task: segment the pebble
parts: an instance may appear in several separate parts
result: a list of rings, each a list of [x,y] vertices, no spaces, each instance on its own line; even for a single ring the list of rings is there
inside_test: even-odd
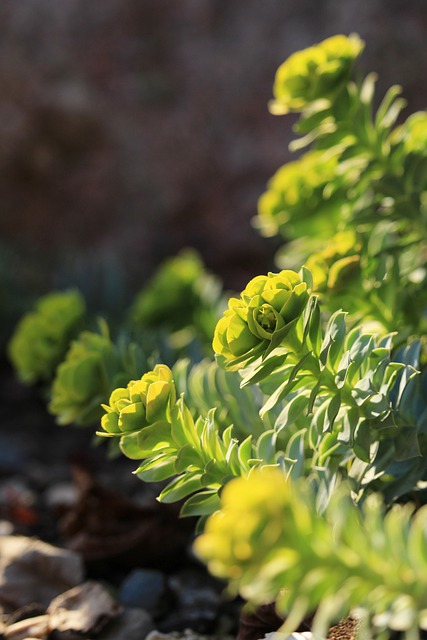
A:
[[[223,587],[207,574],[197,569],[189,568],[176,573],[169,577],[168,583],[176,601],[176,608],[168,613],[159,624],[159,631],[168,633],[177,630],[181,630],[190,627],[200,633],[206,633],[217,627],[219,613],[222,603],[221,592]]]
[[[146,610],[139,608],[126,608],[113,624],[109,625],[107,632],[102,634],[102,640],[143,640],[154,628],[153,620]]]
[[[149,569],[134,569],[121,584],[118,595],[118,599],[121,604],[130,607],[142,608],[149,612],[152,616],[157,616],[164,612],[169,606],[170,599],[165,576],[160,571]]]
[[[171,576],[169,580],[169,585],[174,592],[181,606],[186,607],[199,607],[206,608],[217,611],[221,601],[221,594],[223,587],[209,575],[196,569],[188,568],[180,571]]]
[[[74,484],[67,482],[60,482],[48,488],[44,494],[45,501],[48,507],[54,509],[62,507],[72,507],[77,502],[78,496],[78,489]]]
[[[0,536],[5,536],[12,535],[14,532],[14,527],[13,523],[7,520],[0,520]]]

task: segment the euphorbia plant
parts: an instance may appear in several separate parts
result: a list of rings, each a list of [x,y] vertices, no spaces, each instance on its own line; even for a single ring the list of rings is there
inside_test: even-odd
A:
[[[312,146],[302,157],[280,169],[261,198],[256,225],[267,235],[281,234],[287,242],[277,258],[282,271],[252,278],[239,298],[232,298],[212,340],[219,366],[240,379],[242,390],[258,399],[264,430],[245,437],[229,427],[202,403],[192,404],[191,393],[175,400],[173,371],[162,370],[167,382],[168,411],[159,428],[136,419],[129,434],[105,427],[108,435],[120,437],[122,452],[143,462],[137,471],[145,480],[170,479],[159,500],[187,499],[181,513],[203,516],[212,514],[195,548],[213,572],[230,580],[233,590],[260,604],[276,598],[278,610],[287,619],[285,631],[296,629],[302,617],[317,611],[314,630],[324,634],[331,621],[352,612],[363,620],[362,637],[386,637],[390,630],[401,630],[412,640],[426,624],[427,594],[422,576],[425,569],[425,510],[412,520],[413,507],[400,508],[394,502],[423,501],[427,450],[426,433],[427,409],[422,341],[426,318],[426,262],[427,118],[423,112],[395,125],[404,103],[396,86],[389,90],[376,112],[373,108],[375,77],[354,78],[354,65],[364,46],[358,37],[337,36],[290,57],[277,72],[273,113],[300,112],[295,131],[303,137],[291,144],[293,149]],[[118,392],[122,401],[120,410],[136,415],[129,390]],[[152,391],[141,398],[145,420]],[[386,555],[391,554],[395,568],[383,569]],[[228,406],[218,393],[218,407]],[[107,412],[114,411],[114,393]]]
[[[38,300],[33,310],[24,316],[20,321],[8,345],[9,356],[19,377],[24,383],[31,384],[38,382],[49,382],[53,377],[56,367],[63,359],[72,338],[76,336],[83,324],[86,309],[85,301],[78,291],[51,293]]]
[[[306,614],[315,614],[314,631],[324,635],[330,622],[351,613],[361,619],[361,638],[386,638],[392,630],[402,631],[412,640],[426,627],[427,595],[426,517],[423,505],[427,474],[427,403],[424,342],[427,313],[426,285],[427,115],[420,112],[395,125],[404,104],[398,87],[391,87],[376,111],[373,107],[375,76],[355,77],[355,64],[364,47],[358,36],[336,36],[292,56],[279,68],[274,86],[273,114],[301,113],[294,130],[301,136],[291,145],[294,150],[312,146],[303,156],[279,169],[260,199],[256,224],[265,235],[280,234],[287,242],[277,258],[279,271],[253,277],[240,295],[231,299],[212,336],[216,360],[193,363],[181,360],[171,367],[160,364],[115,389],[104,403],[100,434],[117,442],[125,455],[138,461],[136,472],[144,481],[166,481],[159,499],[168,502],[183,500],[182,515],[200,515],[199,530],[204,531],[195,548],[214,574],[230,580],[231,589],[258,604],[275,599],[288,631],[295,629]],[[168,266],[135,305],[133,318],[156,323],[155,292],[168,291],[168,282],[181,282],[182,305],[179,296],[163,297],[167,308],[181,309],[186,322],[195,317],[191,306],[198,297],[198,268],[192,258],[180,281]],[[76,366],[88,372],[99,360],[89,347],[80,366],[73,357],[82,351],[76,347],[57,382],[67,396]]]

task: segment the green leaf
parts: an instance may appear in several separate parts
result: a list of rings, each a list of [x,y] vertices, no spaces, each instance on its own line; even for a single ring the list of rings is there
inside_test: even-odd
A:
[[[181,509],[180,514],[181,517],[199,516],[206,516],[212,514],[220,508],[221,504],[217,490],[213,491],[205,491],[197,494],[191,497],[186,501]]]
[[[253,457],[252,436],[248,436],[240,445],[238,448],[238,458],[242,471],[247,472],[250,470],[249,460]]]
[[[306,376],[302,376],[302,378],[287,379],[270,395],[260,411],[261,418],[263,418],[267,412],[271,410],[284,398],[299,384],[301,383],[301,380],[306,378]]]
[[[275,430],[268,430],[259,437],[255,447],[256,456],[264,462],[268,464],[273,463],[276,451],[277,434],[276,434]]]
[[[285,363],[288,353],[286,349],[277,348],[275,353],[273,353],[267,358],[257,365],[249,370],[242,378],[241,386],[242,388],[250,384],[255,384],[263,380]]]
[[[202,474],[198,472],[186,474],[175,479],[171,482],[163,489],[158,497],[158,501],[165,503],[172,503],[180,500],[201,489],[202,485],[201,480]]]
[[[323,426],[323,432],[331,430],[333,426],[341,405],[341,393],[339,392],[330,398],[328,404],[327,409]]]
[[[294,330],[299,318],[295,318],[289,322],[282,328],[276,331],[273,335],[269,345],[262,356],[262,360],[266,360],[269,355],[278,347],[282,345],[291,332]]]
[[[313,300],[313,307],[310,311],[308,325],[307,323],[308,335],[309,343],[313,351],[316,356],[320,355],[322,344],[322,329],[320,309],[317,298],[314,297],[310,300]]]
[[[388,125],[383,121],[387,117],[387,113],[397,97],[401,94],[402,90],[401,86],[395,85],[390,87],[377,110],[375,121],[376,128],[381,129]]]
[[[418,434],[416,427],[407,427],[399,429],[395,440],[396,444],[396,449],[395,460],[401,461],[422,456],[419,443]]]
[[[354,434],[358,426],[361,419],[360,414],[358,408],[354,407],[347,407],[343,415],[341,422],[341,430],[338,436],[338,441],[352,446],[354,438]]]
[[[166,450],[176,452],[176,448],[172,441],[170,430],[170,424],[166,422],[159,422],[144,428],[140,431],[122,436],[120,443],[120,447],[123,453],[128,457],[134,459],[142,459],[148,457],[157,452],[162,452]]]
[[[172,420],[171,433],[172,437],[178,448],[189,444],[197,447],[199,443],[199,438],[197,434],[193,418],[190,411],[186,405],[182,395],[178,403],[178,411]]]
[[[369,73],[366,77],[362,84],[360,92],[360,101],[366,105],[371,105],[375,90],[375,84],[377,80],[377,74],[373,73]]]
[[[341,358],[346,334],[346,324],[345,320],[347,313],[340,311],[332,316],[328,324],[325,336],[325,340],[327,339],[331,342],[328,351],[328,365],[334,369]]]
[[[290,473],[291,478],[295,479],[303,476],[304,471],[305,457],[304,453],[305,445],[305,439],[307,432],[305,428],[292,436],[290,440],[286,451],[287,457],[293,461],[293,464]]]
[[[203,461],[198,450],[195,449],[189,444],[179,449],[176,457],[175,468],[176,474],[180,474],[194,467],[199,469],[203,469],[204,465]]]
[[[305,391],[300,393],[297,392],[294,397],[287,402],[284,408],[278,416],[274,426],[276,431],[279,432],[282,430],[295,423],[303,411],[307,409],[309,403],[310,391]]]
[[[360,423],[355,432],[353,447],[354,452],[356,456],[365,462],[371,462],[370,454],[371,440],[372,442],[371,431],[366,421]]]
[[[151,459],[138,467],[138,468],[134,473],[142,480],[146,482],[160,482],[175,475],[175,464],[176,456],[169,454],[165,455],[162,454]]]

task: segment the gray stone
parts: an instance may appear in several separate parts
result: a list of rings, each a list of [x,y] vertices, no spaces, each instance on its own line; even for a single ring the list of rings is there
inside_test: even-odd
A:
[[[149,613],[143,609],[139,608],[126,608],[113,624],[109,624],[107,631],[101,635],[100,640],[144,640],[149,633],[154,629],[153,621]]]

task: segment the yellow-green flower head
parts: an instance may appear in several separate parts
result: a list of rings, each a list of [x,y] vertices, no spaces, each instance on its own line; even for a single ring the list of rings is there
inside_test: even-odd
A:
[[[85,331],[72,343],[64,361],[58,366],[52,387],[49,411],[56,416],[58,424],[68,424],[72,422],[79,424],[86,424],[100,419],[102,414],[101,403],[106,401],[112,389],[119,384],[126,383],[129,378],[123,380],[126,374],[121,373],[120,359],[114,345],[108,336]]]
[[[297,272],[289,270],[284,270],[279,273],[270,273],[265,276],[258,276],[251,280],[241,294],[240,298],[230,298],[229,303],[229,308],[216,326],[213,343],[213,350],[225,359],[229,368],[238,368],[241,363],[261,354],[276,333],[301,316],[309,297],[308,286]]]
[[[338,176],[338,157],[319,151],[310,151],[299,158],[282,166],[269,181],[267,190],[262,194],[258,202],[258,216],[254,222],[264,236],[273,236],[280,233],[288,238],[302,235],[329,236],[336,228],[339,211],[346,203],[345,191],[346,185],[346,176]]]
[[[106,412],[102,418],[101,423],[104,430],[112,435],[121,435],[141,430],[157,423],[171,422],[171,412],[176,403],[176,391],[171,370],[165,365],[156,365],[153,370],[143,375],[140,380],[130,381],[126,388],[118,388],[113,391],[109,400],[109,405],[102,405]]]
[[[48,381],[53,375],[56,367],[63,358],[68,348],[70,340],[77,334],[85,314],[85,302],[80,293],[76,291],[49,294],[39,299],[33,311],[25,315],[18,324],[8,346],[8,353],[19,377],[24,383],[33,383],[37,381]]]
[[[306,265],[311,271],[313,278],[313,289],[320,292],[328,290],[338,291],[349,280],[360,273],[360,244],[354,231],[349,230],[336,233],[325,248],[320,251],[313,254],[307,260]]]
[[[317,100],[324,99],[331,99],[349,77],[354,62],[363,51],[364,43],[358,36],[353,34],[348,37],[343,35],[337,35],[329,38],[316,45],[292,54],[279,68],[276,74],[273,91],[275,98],[271,108],[274,114],[284,114],[293,111],[300,111]]]
[[[254,576],[262,569],[269,552],[282,542],[284,530],[292,526],[293,518],[287,517],[293,508],[292,487],[279,469],[266,467],[253,471],[248,477],[235,479],[228,483],[221,494],[221,509],[213,514],[207,521],[204,532],[195,542],[195,551],[208,565],[211,572],[217,576],[239,582],[246,575],[253,572]],[[301,529],[308,524],[305,502],[299,502],[301,513],[297,515]],[[289,553],[288,562],[292,564],[295,555]],[[286,537],[291,538],[292,534],[288,529]],[[267,599],[269,594],[263,594]]]

